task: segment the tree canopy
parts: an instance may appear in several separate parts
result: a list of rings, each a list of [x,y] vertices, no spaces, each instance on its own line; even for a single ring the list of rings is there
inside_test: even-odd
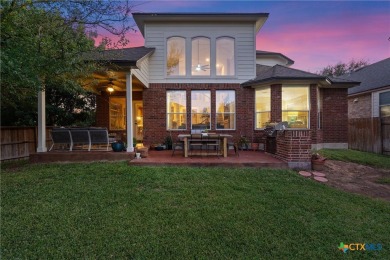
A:
[[[22,103],[27,107],[36,107],[36,98],[38,90],[51,89],[51,95],[60,94],[64,96],[66,92],[71,95],[75,93],[79,96],[84,92],[83,85],[93,72],[99,68],[99,63],[87,62],[82,58],[84,53],[96,51],[104,49],[108,43],[116,47],[126,43],[125,33],[131,29],[129,17],[132,7],[129,1],[110,1],[100,0],[94,1],[72,0],[57,1],[41,0],[18,0],[8,1],[1,0],[0,4],[1,26],[1,109],[3,113],[10,110],[19,111]],[[103,41],[99,47],[95,46],[94,38],[103,31],[119,36],[119,41],[114,44],[107,40]]]
[[[355,60],[353,59],[346,63],[340,62],[334,65],[329,65],[318,72],[318,74],[326,76],[333,76],[335,77],[350,73],[356,70],[365,66],[369,65],[368,61],[364,60]]]

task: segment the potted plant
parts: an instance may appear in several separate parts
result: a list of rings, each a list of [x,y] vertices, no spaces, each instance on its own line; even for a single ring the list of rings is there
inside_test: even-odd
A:
[[[241,136],[238,142],[239,144],[240,149],[243,150],[247,150],[248,148],[249,141],[248,140],[246,137],[247,136]]]
[[[320,171],[324,169],[325,161],[326,163],[327,158],[323,156],[317,152],[313,152],[311,158],[312,169],[318,171]]]
[[[114,152],[120,152],[124,150],[125,149],[125,145],[124,145],[123,141],[117,141],[111,144],[111,145]]]

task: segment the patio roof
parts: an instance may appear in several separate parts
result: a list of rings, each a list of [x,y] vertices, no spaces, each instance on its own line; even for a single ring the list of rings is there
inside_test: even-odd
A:
[[[97,52],[89,53],[85,55],[85,59],[91,61],[95,61],[106,62],[120,66],[129,67],[137,67],[137,62],[154,52],[155,48],[149,48],[142,46],[137,47],[118,49],[110,49]]]

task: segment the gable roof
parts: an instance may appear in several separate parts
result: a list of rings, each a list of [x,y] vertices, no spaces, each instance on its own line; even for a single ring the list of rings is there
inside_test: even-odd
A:
[[[360,81],[361,83],[360,85],[349,89],[348,94],[350,95],[370,91],[384,87],[390,86],[390,58],[388,58],[372,64],[359,69],[351,73],[340,76],[340,78],[348,80]]]
[[[145,22],[151,22],[155,23],[162,22],[175,22],[173,23],[182,22],[252,22],[256,24],[256,32],[258,32],[268,18],[269,13],[132,13],[134,19],[142,35],[144,36],[144,30]]]
[[[258,50],[256,50],[256,58],[259,57],[279,56],[287,61],[287,65],[293,65],[294,63],[294,61],[283,54],[278,52],[273,52]]]
[[[155,48],[147,48],[142,46],[140,47],[136,47],[120,49],[112,49],[91,53],[86,54],[86,60],[94,61],[109,62],[117,65],[128,66],[136,66],[137,61],[154,52]]]
[[[256,71],[257,77],[251,80],[245,82],[241,84],[244,87],[252,86],[260,84],[265,84],[279,82],[299,82],[322,83],[336,85],[339,87],[350,87],[354,85],[359,84],[359,82],[344,79],[340,79],[335,77],[328,77],[312,73],[307,72],[300,70],[280,65],[270,66],[261,65],[257,64]]]

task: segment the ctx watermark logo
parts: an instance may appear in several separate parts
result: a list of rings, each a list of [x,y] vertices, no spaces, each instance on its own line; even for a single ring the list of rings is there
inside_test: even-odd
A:
[[[347,253],[348,250],[353,251],[377,251],[382,250],[382,245],[379,243],[356,243],[344,244],[342,241],[337,248],[345,253]]]

